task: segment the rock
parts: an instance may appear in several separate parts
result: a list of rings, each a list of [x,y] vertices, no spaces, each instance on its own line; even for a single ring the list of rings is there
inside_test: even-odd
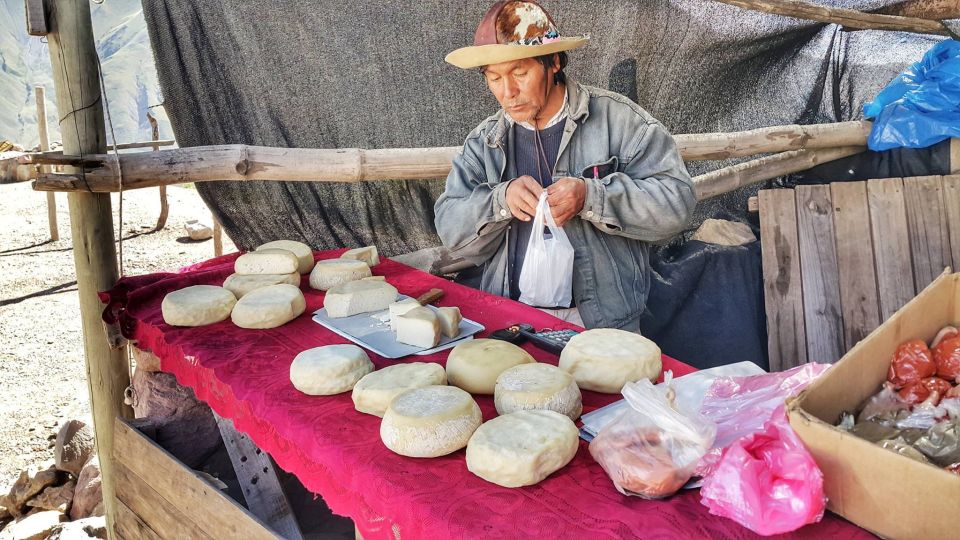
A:
[[[0,503],[7,507],[8,511],[15,517],[19,517],[23,514],[22,509],[27,501],[49,486],[57,484],[60,479],[60,475],[55,467],[51,466],[40,471],[35,467],[30,467],[23,471],[6,496]]]
[[[78,520],[95,515],[95,507],[102,502],[101,470],[98,457],[94,456],[82,469],[77,480],[72,505],[69,512],[71,520]]]
[[[105,517],[101,516],[80,519],[76,521],[62,523],[53,530],[47,540],[88,540],[92,538],[107,539],[107,533]]]
[[[72,503],[76,484],[74,480],[70,480],[62,486],[52,486],[48,487],[37,496],[26,502],[28,506],[45,510],[56,510],[62,513],[67,513]]]
[[[716,219],[707,219],[701,225],[691,238],[691,240],[698,240],[707,243],[728,246],[738,246],[757,241],[757,239],[750,227],[746,223]]]
[[[57,468],[70,473],[75,477],[79,476],[80,471],[94,453],[95,442],[93,430],[84,423],[78,420],[71,420],[63,424],[57,435],[54,450],[55,463]]]
[[[185,228],[191,240],[198,241],[205,240],[213,237],[213,233],[212,228],[195,220],[186,221]]]
[[[63,513],[53,510],[34,513],[8,526],[4,531],[4,536],[8,535],[13,540],[42,540],[48,537],[51,533],[66,517]]]
[[[211,410],[206,404],[198,400],[191,389],[179,385],[172,374],[161,372],[150,372],[135,370],[132,382],[136,398],[133,406],[136,418],[148,419],[148,427],[155,430],[155,441],[190,468],[199,468],[213,453],[221,442],[220,433]]]
[[[6,506],[0,505],[0,521],[3,521],[11,518],[13,516],[12,515]]]

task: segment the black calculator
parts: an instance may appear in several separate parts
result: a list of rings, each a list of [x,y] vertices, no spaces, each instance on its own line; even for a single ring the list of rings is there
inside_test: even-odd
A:
[[[559,355],[570,339],[580,333],[574,330],[553,330],[548,328],[536,331],[533,326],[525,323],[520,323],[492,333],[490,337],[494,339],[499,339],[513,343],[518,344],[528,340],[538,347],[549,352]]]

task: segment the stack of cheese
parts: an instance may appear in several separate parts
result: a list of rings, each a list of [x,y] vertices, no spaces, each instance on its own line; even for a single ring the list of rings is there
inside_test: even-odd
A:
[[[273,328],[286,323],[303,313],[307,304],[299,287],[301,273],[309,272],[313,265],[312,250],[305,244],[293,241],[280,240],[265,244],[237,258],[234,265],[235,272],[224,281],[223,287],[203,285],[189,287],[167,294],[160,306],[166,323],[177,326],[198,326],[215,323],[230,317],[235,324],[242,328],[258,329]]]

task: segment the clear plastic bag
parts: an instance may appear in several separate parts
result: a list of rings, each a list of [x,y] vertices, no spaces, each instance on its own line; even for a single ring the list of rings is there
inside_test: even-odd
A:
[[[702,502],[712,514],[727,517],[761,535],[772,535],[793,531],[807,524],[821,521],[827,503],[823,491],[823,476],[818,466],[790,426],[781,405],[761,431],[739,439],[725,449],[712,474],[704,479],[701,495]]]
[[[602,429],[589,445],[590,453],[603,468],[620,493],[651,499],[665,498],[676,492],[689,480],[698,462],[714,441],[715,427],[695,414],[688,415],[675,409],[670,396],[671,390],[656,387],[646,379],[626,384],[622,392],[629,407],[621,416]]]
[[[572,300],[572,289],[574,250],[564,230],[556,225],[547,202],[547,194],[544,190],[539,199],[519,279],[520,301],[529,305],[541,307],[570,307]],[[549,238],[544,232],[545,226],[549,231]]]

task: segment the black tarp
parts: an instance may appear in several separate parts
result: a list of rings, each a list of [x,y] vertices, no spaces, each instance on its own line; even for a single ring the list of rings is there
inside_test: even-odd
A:
[[[471,42],[476,23],[492,2],[357,0],[352,2],[208,0],[154,0],[142,2],[169,118],[180,146],[238,143],[273,146],[374,148],[451,146],[460,144],[468,132],[497,107],[478,74],[456,69],[442,61],[448,51]],[[862,104],[939,39],[911,34],[873,31],[845,32],[835,26],[747,11],[709,0],[580,1],[545,0],[564,34],[590,33],[591,44],[571,53],[570,75],[586,83],[609,88],[635,99],[675,133],[733,131],[780,124],[833,122],[859,118]],[[237,245],[245,249],[276,238],[300,239],[318,248],[377,244],[387,256],[438,245],[432,222],[432,206],[442,181],[346,184],[229,182],[199,184],[198,190]],[[691,226],[721,210],[744,211],[752,188],[700,204]],[[832,4],[861,9],[875,8],[890,1],[844,0]],[[717,167],[723,163],[689,163],[693,175]]]

